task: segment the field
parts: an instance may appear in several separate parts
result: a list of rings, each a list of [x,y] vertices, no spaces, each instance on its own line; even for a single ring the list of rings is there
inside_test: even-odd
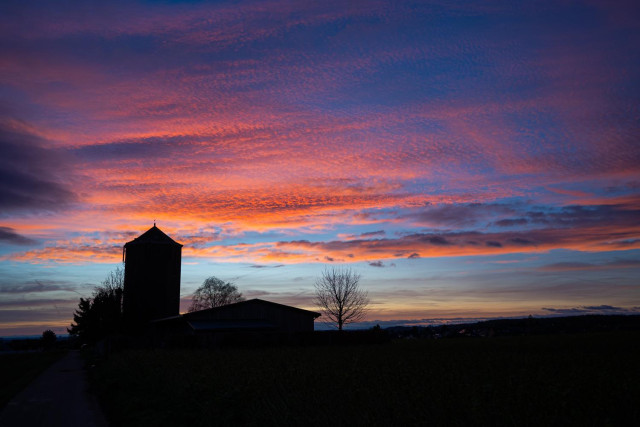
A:
[[[15,395],[23,389],[43,371],[54,362],[61,358],[66,353],[63,351],[54,351],[50,352],[9,353],[4,354],[0,353],[0,409],[4,407],[11,399]]]
[[[258,349],[188,350],[134,350],[113,354],[91,370],[91,379],[111,422],[117,426],[314,425],[318,426],[395,425],[640,425],[640,351],[638,331],[585,334],[427,340],[405,340],[373,345],[262,348]]]

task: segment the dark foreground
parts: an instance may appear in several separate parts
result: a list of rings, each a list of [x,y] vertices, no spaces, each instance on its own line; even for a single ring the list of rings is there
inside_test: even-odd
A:
[[[88,387],[84,367],[84,362],[76,350],[68,353],[52,364],[28,386],[12,398],[0,412],[0,427],[21,427],[25,426],[34,427],[101,427],[107,425],[94,396],[88,393]]]
[[[103,403],[112,424],[118,426],[313,425],[321,426],[396,425],[639,425],[640,419],[640,348],[637,344],[640,336],[636,330],[600,333],[429,340],[401,340],[375,345],[329,346],[207,350],[131,350],[112,355],[92,370],[92,383]]]
[[[19,392],[25,388],[47,368],[56,361],[65,355],[65,351],[52,351],[50,352],[1,353],[0,354],[0,411],[4,408],[9,401]]]

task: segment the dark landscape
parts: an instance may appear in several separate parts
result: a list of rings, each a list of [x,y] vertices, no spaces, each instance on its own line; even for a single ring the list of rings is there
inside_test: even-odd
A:
[[[33,352],[25,353],[21,351],[17,352],[0,352],[0,378],[2,379],[0,389],[0,409],[4,408],[11,398],[30,383],[50,365],[64,355],[64,350],[49,352]]]
[[[633,425],[640,420],[638,375],[640,316],[599,316],[503,319],[468,324],[343,331],[314,332],[304,345],[260,345],[250,341],[235,340],[232,344],[215,348],[131,348],[104,353],[104,346],[82,348],[92,392],[96,394],[111,426],[349,425]],[[68,350],[69,342],[58,341],[58,348],[36,351],[38,340],[31,340],[32,351],[0,353],[2,379],[1,406]],[[29,340],[16,341],[24,350]]]
[[[237,347],[209,350],[179,349],[144,349],[123,351],[95,361],[90,371],[91,383],[103,404],[109,420],[115,426],[162,425],[443,425],[629,425],[640,420],[638,371],[640,327],[640,316],[598,316],[532,320],[543,325],[560,324],[558,334],[544,328],[525,335],[519,333],[491,338],[391,338],[383,343],[268,347]],[[497,323],[514,330],[531,319],[484,322],[493,325]]]

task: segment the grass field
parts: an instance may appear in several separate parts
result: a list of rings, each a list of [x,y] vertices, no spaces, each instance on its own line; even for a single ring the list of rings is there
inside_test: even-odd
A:
[[[61,351],[53,351],[49,352],[39,352],[0,354],[0,408],[3,408],[11,399],[15,395],[23,389],[30,383],[43,371],[54,362],[61,358],[67,352]]]
[[[128,351],[113,355],[92,370],[92,382],[113,424],[119,426],[297,425],[336,426],[377,425],[640,425],[640,381],[638,331],[593,334],[401,341],[377,345],[205,350],[160,350]]]

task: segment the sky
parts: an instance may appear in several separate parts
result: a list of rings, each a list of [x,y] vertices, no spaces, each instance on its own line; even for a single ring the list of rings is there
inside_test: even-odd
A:
[[[64,334],[80,297],[86,297],[122,260],[122,245],[156,224],[183,246],[181,309],[187,310],[192,292],[210,275],[234,282],[244,295],[313,310],[313,283],[327,266],[352,268],[372,300],[365,325],[419,324],[481,318],[597,313],[640,313],[640,6],[634,1],[266,1],[64,2],[8,0],[0,3],[0,335],[37,334],[48,328]]]

